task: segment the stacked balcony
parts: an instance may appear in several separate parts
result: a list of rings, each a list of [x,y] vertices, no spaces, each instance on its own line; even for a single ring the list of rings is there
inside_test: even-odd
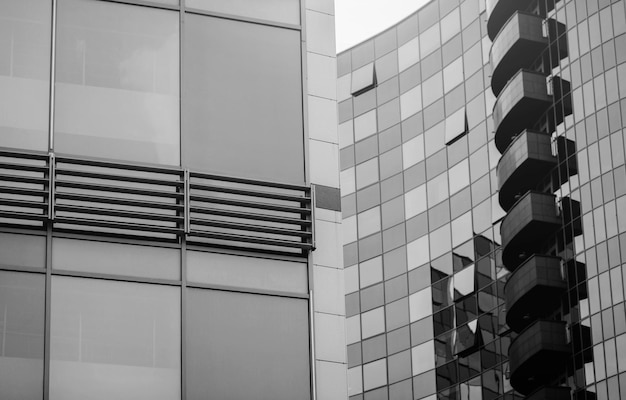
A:
[[[499,161],[497,168],[497,173],[499,189],[499,203],[504,210],[509,210],[519,197],[536,186],[536,176],[546,176],[557,165],[558,159],[552,152],[550,136],[539,132],[525,130],[515,138],[513,142],[509,145]]]
[[[541,251],[545,242],[562,226],[560,214],[553,195],[539,192],[529,191],[519,199],[509,211],[503,220],[501,226],[502,245],[503,249],[502,260],[505,266],[509,271],[513,271],[530,256]]]
[[[511,76],[521,69],[528,69],[547,47],[550,46],[550,57],[545,58],[552,68],[558,65],[558,61],[567,55],[566,46],[563,39],[550,44],[546,33],[551,37],[557,37],[562,38],[561,34],[565,31],[565,26],[553,19],[545,20],[538,15],[521,12],[516,12],[506,23],[493,42],[490,55],[492,70],[491,84],[494,95],[498,96]]]
[[[537,320],[523,331],[512,342],[509,349],[509,360],[511,368],[511,385],[519,392],[527,396],[536,390],[549,383],[566,369],[566,362],[570,352],[570,347],[567,340],[566,329],[566,323],[562,321]]]
[[[565,291],[567,286],[561,271],[561,258],[535,254],[518,267],[508,280],[505,287],[505,295],[507,307],[506,322],[514,331],[519,332],[527,327],[534,320],[548,317],[553,310],[559,307],[562,295]]]
[[[496,147],[502,155],[497,167],[500,206],[508,213],[501,222],[502,262],[511,273],[505,287],[507,325],[518,334],[509,348],[511,384],[515,390],[533,400],[570,398],[570,388],[553,385],[567,370],[567,360],[571,353],[566,332],[566,323],[558,320],[558,312],[568,289],[564,274],[570,270],[561,258],[550,255],[580,232],[580,227],[568,225],[564,230],[564,221],[580,221],[580,204],[566,197],[558,200],[552,193],[578,171],[574,161],[575,143],[560,136],[553,137],[558,125],[572,112],[570,83],[556,76],[551,76],[551,72],[567,54],[566,26],[553,19],[546,19],[542,14],[547,12],[531,0],[487,0],[487,32],[493,43],[490,54],[492,91],[497,97],[493,111]]]
[[[525,10],[532,4],[533,0],[486,0],[486,9],[489,16],[487,24],[487,30],[489,38],[493,41],[506,23],[510,16],[516,12]]]
[[[547,112],[553,103],[553,97],[548,92],[548,85],[544,74],[520,69],[508,82],[498,97],[493,110],[493,116],[495,128],[495,145],[502,154],[516,136],[528,127],[530,121],[536,121]]]

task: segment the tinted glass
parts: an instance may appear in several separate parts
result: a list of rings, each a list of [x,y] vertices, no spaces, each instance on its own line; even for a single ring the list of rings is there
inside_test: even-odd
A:
[[[179,164],[179,18],[177,12],[96,1],[62,0],[58,4],[56,61],[55,150],[59,152],[150,163]]]
[[[187,381],[187,396],[191,399],[244,399],[248,398],[285,400],[298,399],[308,399],[310,391],[308,340],[308,306],[306,300],[238,293],[194,289],[188,292]]]
[[[300,34],[296,31],[230,20],[188,14],[185,25],[185,59],[183,102],[183,165],[196,169],[234,176],[302,184],[304,180],[302,109]]]
[[[44,275],[19,273],[0,271],[0,278],[0,353],[0,398],[21,400],[36,399],[41,399],[43,395],[44,322],[44,303],[45,299],[44,280]]]
[[[54,276],[52,282],[50,399],[73,399],[180,399],[180,293],[178,288],[143,284]]]
[[[187,254],[187,272],[189,281],[202,283],[267,290],[286,291],[306,293],[308,289],[306,264],[302,263],[278,260],[256,258],[214,253],[190,251]]]
[[[51,2],[46,0],[2,0],[0,4],[0,102],[2,109],[0,116],[0,146],[44,151],[48,149],[49,85],[50,66]]]
[[[255,18],[285,23],[295,24],[299,24],[300,20],[300,5],[298,0],[273,0],[260,2],[255,0],[187,0],[185,4],[189,8],[195,8],[213,12],[231,14],[244,17]]]
[[[141,276],[166,279],[180,279],[180,251],[175,249],[115,243],[101,242],[60,238],[53,238],[53,268],[58,269],[114,274],[130,276]]]

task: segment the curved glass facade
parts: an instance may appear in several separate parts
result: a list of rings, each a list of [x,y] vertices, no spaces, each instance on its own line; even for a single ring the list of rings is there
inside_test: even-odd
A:
[[[536,0],[519,2],[490,0],[440,1],[433,1],[392,28],[338,55],[338,102],[342,176],[349,394],[351,399],[501,399],[544,398],[548,392],[566,398],[621,399],[626,392],[623,348],[626,342],[623,269],[626,198],[624,130],[626,89],[626,59],[621,50],[626,46],[626,14],[623,1]],[[491,42],[516,10],[541,20],[543,49],[533,48],[536,59],[514,59],[528,54],[512,52],[509,60],[535,76],[546,101],[521,106],[534,108],[532,119],[522,108],[508,128],[495,132],[493,109],[498,103],[492,93],[490,60]],[[506,323],[505,284],[513,271],[533,255],[560,261],[560,279],[552,272],[554,284],[534,287],[550,295],[549,307],[536,298],[523,305],[530,308],[513,330]],[[567,338],[566,358],[554,363],[551,374],[508,363],[509,346],[526,326],[532,326],[538,315],[558,326],[558,336]],[[531,217],[527,237],[508,249],[508,261],[502,262],[501,223],[508,209],[521,212],[517,204],[529,190],[553,199],[538,212],[554,219],[549,233]],[[502,154],[524,129],[545,137],[526,150],[551,161],[543,166],[521,164],[505,172],[523,184],[524,189],[506,188],[506,210],[500,208],[496,167]],[[358,94],[348,90],[354,72],[373,62],[376,75],[376,86]],[[500,89],[519,69],[511,68],[497,76]],[[533,278],[518,274],[514,287],[530,287]],[[549,351],[538,352],[537,365],[551,357]]]

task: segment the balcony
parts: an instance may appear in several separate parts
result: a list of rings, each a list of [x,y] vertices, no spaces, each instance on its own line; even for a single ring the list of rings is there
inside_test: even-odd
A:
[[[514,339],[509,348],[509,357],[511,372],[510,384],[518,391],[526,396],[543,385],[547,384],[566,371],[566,361],[570,351],[566,335],[566,323],[562,321],[553,321],[539,320],[523,331],[518,337]]]
[[[488,36],[493,42],[498,33],[512,15],[517,11],[524,11],[529,8],[533,0],[486,0],[486,8],[488,17],[487,28]]]
[[[543,74],[524,70],[520,70],[506,85],[496,100],[493,112],[495,131],[495,144],[501,155],[512,141],[516,135],[535,124],[553,104],[553,98],[548,92],[548,85]]]
[[[540,251],[545,246],[545,242],[561,225],[561,218],[556,204],[554,195],[529,191],[517,201],[503,220],[501,226],[502,248],[503,246],[502,259],[505,266],[509,271],[513,271],[529,256]]]
[[[516,332],[520,332],[524,329],[533,321],[539,318],[547,317],[560,306],[561,297],[565,290],[567,285],[561,274],[561,258],[539,255],[534,255],[519,266],[509,278],[505,287],[505,294],[507,309],[506,320],[508,325]]]
[[[494,94],[498,96],[508,81],[518,70],[529,68],[548,46],[551,40],[555,39],[565,32],[565,26],[553,19],[544,20],[541,16],[517,11],[506,23],[493,41],[490,57],[492,68],[491,86]],[[547,64],[551,63],[553,68],[568,53],[564,42],[557,46],[554,41],[550,52],[544,53]],[[544,22],[548,29],[544,32]],[[561,42],[565,41],[564,36]]]
[[[532,394],[525,399],[528,400],[570,400],[570,393],[571,389],[568,387],[543,387]]]
[[[536,187],[537,181],[542,177],[547,175],[557,164],[558,160],[552,153],[551,137],[544,133],[526,130],[516,137],[506,150],[500,159],[497,168],[497,173],[499,189],[499,202],[504,210],[509,210],[516,200],[516,196]]]

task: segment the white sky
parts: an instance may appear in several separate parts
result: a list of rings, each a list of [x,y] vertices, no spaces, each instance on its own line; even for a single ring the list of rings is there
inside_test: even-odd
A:
[[[338,53],[359,43],[368,38],[369,38],[402,20],[428,2],[430,0],[335,0],[336,47]]]

